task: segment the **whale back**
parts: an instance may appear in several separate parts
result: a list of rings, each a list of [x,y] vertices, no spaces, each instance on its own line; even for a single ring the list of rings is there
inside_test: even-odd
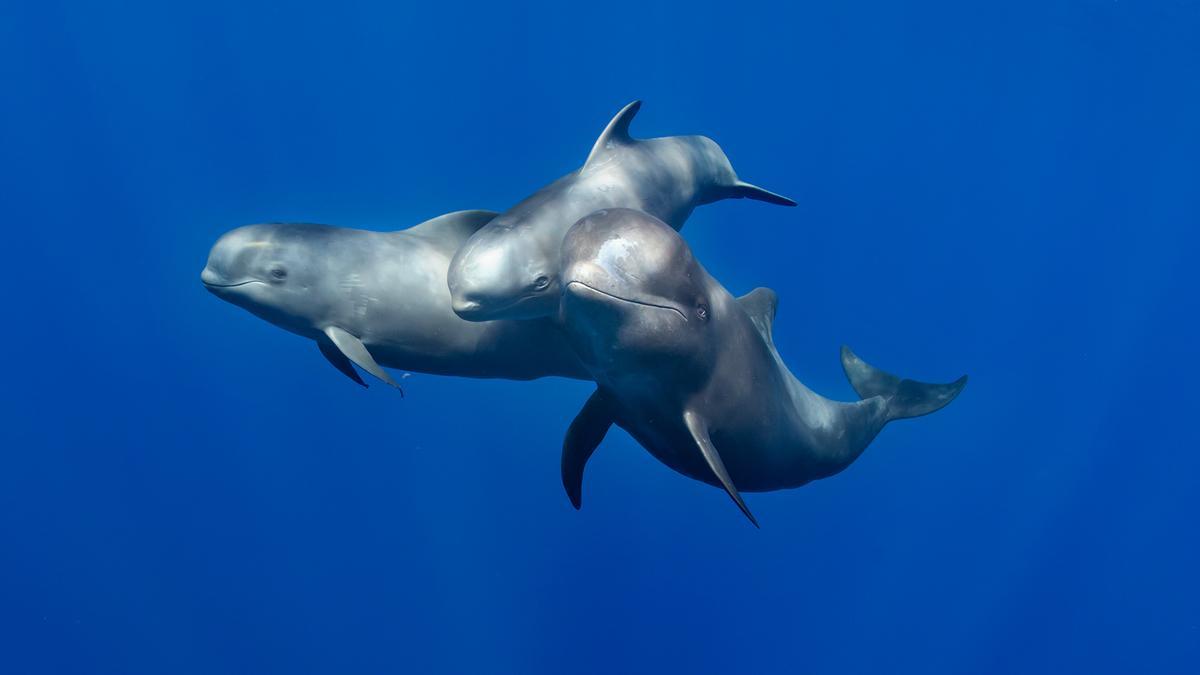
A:
[[[692,166],[693,180],[702,191],[695,195],[699,203],[709,203],[723,199],[745,198],[785,206],[795,206],[796,202],[786,197],[740,180],[726,154],[714,140],[705,136],[671,136],[637,140],[630,134],[630,126],[641,106],[641,101],[633,101],[616,114],[595,142],[584,164],[576,174],[582,176],[601,168],[613,158],[615,153],[632,146],[643,146],[643,161],[661,161],[665,156],[673,166]],[[686,213],[678,223],[668,214],[656,214],[679,230]]]

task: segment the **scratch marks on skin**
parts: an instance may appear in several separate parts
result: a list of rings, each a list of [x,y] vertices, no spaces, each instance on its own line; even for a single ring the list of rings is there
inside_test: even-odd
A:
[[[603,157],[580,169],[579,173],[579,177],[592,176],[601,172],[611,170],[618,166],[622,163],[623,155],[630,148],[638,143],[639,141],[628,142],[619,144],[615,143],[611,139],[605,144],[604,151],[605,153]]]
[[[794,402],[794,407],[798,416],[804,425],[810,429],[827,434],[836,431],[844,434],[844,429],[838,429],[843,417],[836,406],[803,385],[793,376],[788,383]]]
[[[471,259],[469,265],[465,265],[466,269],[473,273],[483,273],[495,276],[502,273],[508,260],[508,251],[506,247],[484,248]]]
[[[353,272],[345,275],[339,282],[340,289],[349,302],[349,306],[353,317],[357,319],[365,319],[371,305],[378,302],[378,298],[365,291],[365,284],[361,275]]]
[[[682,224],[676,204],[694,200],[698,194],[706,193],[717,179],[733,176],[726,159],[714,142],[703,137],[689,136],[651,139],[607,146],[602,157],[583,168],[565,191],[566,196],[588,201],[592,210],[622,206],[641,209],[665,220],[676,229]],[[569,221],[584,214],[573,215]]]
[[[635,244],[632,240],[617,238],[605,240],[596,255],[596,263],[612,277],[617,278],[630,276],[626,270],[628,266],[621,264],[632,255]]]

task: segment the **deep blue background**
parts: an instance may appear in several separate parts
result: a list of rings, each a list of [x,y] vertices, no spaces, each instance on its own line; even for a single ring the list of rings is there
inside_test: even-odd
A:
[[[1196,429],[1196,263],[1200,217],[1200,10],[1195,2],[1042,1],[1013,3],[756,3],[503,6],[217,3],[112,7],[42,2],[0,8],[0,214],[3,224],[4,359],[0,435],[0,672],[34,673],[1196,672],[1200,657],[1200,441]],[[703,263],[736,294],[767,284],[782,296],[775,339],[797,376],[826,396],[852,398],[836,359],[843,341],[886,370],[933,381],[971,374],[965,395],[940,414],[891,426],[849,471],[800,490],[747,496],[764,529],[752,529],[722,493],[668,471],[621,433],[613,433],[589,465],[585,510],[572,510],[558,481],[559,438],[591,386],[552,379],[526,384],[413,375],[404,400],[383,386],[361,391],[327,365],[314,347],[206,294],[197,278],[210,245],[227,228],[263,220],[300,220],[394,230],[453,209],[504,208],[581,163],[608,118],[632,98],[645,99],[635,136],[705,133],[721,143],[744,179],[797,198],[795,210],[737,200],[701,208],[683,230]]]

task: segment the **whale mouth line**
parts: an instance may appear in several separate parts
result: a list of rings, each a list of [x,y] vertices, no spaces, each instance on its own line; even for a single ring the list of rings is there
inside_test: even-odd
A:
[[[491,318],[520,306],[525,302],[542,294],[543,289],[522,295],[508,302],[491,306],[479,301],[469,301],[457,305],[454,309],[455,313],[464,318],[468,315],[479,318],[484,321],[497,319]]]
[[[266,283],[260,280],[253,279],[245,281],[229,284],[220,284],[203,281],[202,282],[207,288],[219,288],[223,289],[232,288],[258,283]]]
[[[566,284],[567,288],[577,285],[590,291],[624,303],[653,308],[671,311],[679,315],[685,322],[688,321],[687,316],[681,311],[675,307],[643,301],[626,298],[598,289],[582,281],[574,280]]]
[[[454,304],[453,308],[455,312],[464,318],[468,316],[475,317],[483,317],[483,320],[492,320],[487,318],[508,311],[518,305],[527,298],[523,296],[505,304],[496,306],[488,306],[484,302],[476,301],[467,301],[463,303]]]

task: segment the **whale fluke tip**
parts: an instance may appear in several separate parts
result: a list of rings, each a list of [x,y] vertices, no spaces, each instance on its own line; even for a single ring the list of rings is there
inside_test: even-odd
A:
[[[879,395],[887,401],[887,415],[889,420],[917,417],[935,412],[946,406],[958,396],[966,385],[967,379],[966,374],[949,384],[931,384],[908,379],[903,379],[874,367],[862,360],[848,346],[842,345],[841,350],[841,361],[846,375],[855,390],[863,400]]]

